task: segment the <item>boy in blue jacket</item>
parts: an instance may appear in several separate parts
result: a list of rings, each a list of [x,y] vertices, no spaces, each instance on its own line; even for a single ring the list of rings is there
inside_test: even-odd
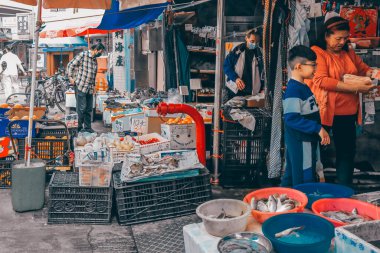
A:
[[[289,51],[288,62],[291,69],[291,78],[288,83],[283,99],[285,134],[286,161],[285,172],[281,182],[281,186],[287,187],[309,182],[316,182],[316,168],[318,143],[321,139],[321,145],[327,145],[331,142],[328,134],[321,124],[318,105],[314,96],[310,89],[304,82],[304,80],[313,78],[314,73],[317,66],[316,61],[317,56],[310,48],[300,45],[293,48]]]

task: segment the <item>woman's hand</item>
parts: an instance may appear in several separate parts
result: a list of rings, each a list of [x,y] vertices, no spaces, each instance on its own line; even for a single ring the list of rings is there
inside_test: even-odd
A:
[[[377,87],[378,86],[372,85],[372,83],[370,84],[358,84],[354,85],[355,93],[361,93],[366,94],[368,93]]]
[[[319,133],[319,135],[321,139],[321,144],[324,145],[329,145],[330,143],[330,137],[327,131],[322,127]]]
[[[372,78],[372,76],[374,71],[372,68],[366,72],[366,76]]]

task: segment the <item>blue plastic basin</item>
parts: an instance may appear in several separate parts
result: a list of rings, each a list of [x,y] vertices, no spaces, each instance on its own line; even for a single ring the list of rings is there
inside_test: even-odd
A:
[[[306,194],[308,198],[308,203],[306,207],[306,208],[311,209],[312,204],[316,201],[320,199],[331,198],[350,198],[353,194],[354,196],[354,190],[348,187],[342,185],[326,183],[305,183],[307,184],[302,184],[295,186],[294,185],[294,189],[298,190]]]
[[[283,214],[271,217],[263,223],[262,229],[263,233],[272,243],[276,253],[324,253],[328,252],[331,245],[331,241],[334,236],[334,226],[326,220],[316,215],[303,213],[290,213],[288,214]],[[275,234],[290,228],[304,226],[304,229],[299,231],[292,235],[276,239]]]

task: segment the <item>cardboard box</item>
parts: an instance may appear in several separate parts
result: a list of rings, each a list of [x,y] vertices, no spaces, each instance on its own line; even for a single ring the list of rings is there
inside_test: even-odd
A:
[[[137,113],[135,114],[130,114],[126,115],[121,118],[115,120],[112,124],[112,132],[120,132],[131,131],[132,121],[132,119],[140,118],[144,118],[144,114],[142,113]]]
[[[263,97],[257,97],[257,96],[254,98],[246,99],[247,107],[252,108],[264,108],[265,106],[265,98]]]
[[[135,149],[134,148],[134,153],[142,154],[144,155],[149,154],[160,151],[169,150],[170,148],[170,141],[164,138],[160,135],[156,133],[150,133],[152,134],[148,134],[140,136],[135,136],[136,140],[140,141],[142,141],[140,140],[147,141],[153,138],[157,138],[160,142],[150,144],[142,145],[141,145],[137,142],[134,143]]]
[[[196,147],[196,129],[195,124],[172,125],[165,124],[161,124],[161,134],[162,136],[170,141],[170,147],[172,150],[189,149],[195,149]]]
[[[24,107],[22,108],[13,108],[7,112],[6,111],[6,116],[10,119],[11,119],[16,116],[20,118],[20,119],[25,116],[29,116],[29,111],[30,111],[29,107]],[[33,114],[36,115],[37,119],[40,119],[45,115],[46,111],[46,107],[35,107],[34,110]]]

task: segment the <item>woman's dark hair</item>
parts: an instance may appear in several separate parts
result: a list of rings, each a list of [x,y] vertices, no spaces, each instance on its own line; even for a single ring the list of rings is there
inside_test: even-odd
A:
[[[318,37],[313,45],[315,45],[325,50],[326,50],[327,47],[325,37],[335,33],[335,31],[350,31],[349,22],[345,19],[341,17],[337,16],[329,19],[324,23]],[[346,43],[343,47],[342,49],[346,51],[348,51],[348,44]]]
[[[91,50],[95,50],[100,51],[100,50],[105,51],[105,47],[102,43],[98,43],[96,44],[91,47]]]

